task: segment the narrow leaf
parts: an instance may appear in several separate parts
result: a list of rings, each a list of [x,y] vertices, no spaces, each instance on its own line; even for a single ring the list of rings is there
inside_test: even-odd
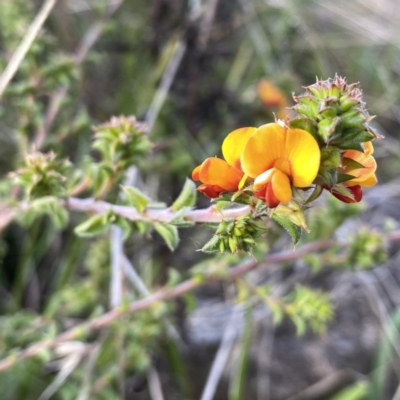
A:
[[[139,212],[143,212],[146,208],[149,201],[149,198],[137,188],[129,186],[125,186],[127,187],[122,187],[126,196],[128,203],[132,206]]]
[[[220,242],[219,236],[215,235],[203,246],[204,247],[200,250],[206,253],[211,253],[219,251],[219,240]]]
[[[156,222],[154,225],[155,230],[162,236],[170,250],[172,251],[178,246],[179,240],[178,232],[177,227],[170,224],[168,224],[160,222]]]
[[[190,179],[186,179],[186,181],[180,194],[171,207],[172,210],[177,211],[184,207],[193,207],[196,201],[197,192],[196,191],[196,187],[195,183],[191,180]]]
[[[87,220],[79,225],[75,229],[75,234],[81,237],[90,237],[101,234],[105,233],[109,228],[109,224],[107,216],[109,213],[101,214],[92,216]]]
[[[302,228],[288,220],[285,216],[275,214],[271,217],[280,225],[291,235],[294,245],[296,245],[300,239],[301,238]]]

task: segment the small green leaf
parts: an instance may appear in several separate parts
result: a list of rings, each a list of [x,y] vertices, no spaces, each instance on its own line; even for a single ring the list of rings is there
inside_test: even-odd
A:
[[[177,211],[184,207],[193,207],[196,201],[197,192],[195,183],[191,180],[190,179],[186,179],[186,181],[180,194],[171,207],[172,210]]]
[[[114,224],[121,228],[121,229],[123,232],[123,240],[125,240],[131,235],[133,227],[132,224],[132,222],[125,218],[118,216]]]
[[[218,235],[214,235],[203,247],[201,250],[202,251],[206,253],[213,253],[219,251],[219,243],[220,239]]]
[[[31,202],[28,209],[20,216],[21,223],[29,225],[39,216],[44,214],[48,215],[56,228],[60,229],[64,228],[68,221],[68,213],[61,205],[59,201],[56,197],[47,196],[38,199]]]
[[[170,250],[173,251],[178,245],[179,241],[179,237],[177,227],[170,224],[168,224],[160,222],[156,222],[154,225],[155,230],[162,236]]]
[[[149,200],[149,198],[138,189],[134,187],[128,186],[124,187],[122,187],[126,196],[128,203],[135,208],[138,212],[142,213],[146,208],[148,204]]]
[[[300,239],[301,238],[302,228],[288,220],[285,216],[274,214],[273,214],[272,218],[280,225],[291,235],[294,245],[296,245]]]
[[[189,227],[195,225],[194,221],[184,219],[187,212],[192,208],[188,207],[184,207],[177,211],[175,215],[169,222],[171,224],[180,227]]]
[[[221,210],[231,205],[232,203],[231,201],[227,201],[223,200],[221,201],[217,201],[214,207],[215,207],[216,210]]]
[[[105,233],[109,228],[110,222],[109,220],[110,212],[107,211],[106,213],[95,215],[91,217],[87,220],[79,225],[75,229],[75,234],[81,237],[90,237]]]

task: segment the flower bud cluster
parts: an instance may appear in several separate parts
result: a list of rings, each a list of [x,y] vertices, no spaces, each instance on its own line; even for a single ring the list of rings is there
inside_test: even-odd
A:
[[[65,197],[66,193],[66,180],[71,168],[71,163],[65,159],[57,159],[56,154],[52,152],[47,153],[34,152],[25,156],[25,165],[14,172],[10,173],[10,177],[13,179],[15,184],[23,187],[25,191],[27,198],[32,200],[47,196]]]
[[[327,190],[342,201],[350,203],[360,201],[362,197],[362,186],[373,186],[377,181],[375,176],[376,162],[372,156],[373,150],[372,141],[380,137],[371,126],[370,122],[374,117],[369,114],[362,99],[362,91],[357,83],[347,84],[345,79],[336,75],[334,79],[319,81],[312,85],[305,87],[306,91],[301,95],[293,97],[297,104],[293,108],[300,116],[289,122],[289,126],[307,130],[318,142],[321,152],[321,161],[317,177],[314,182],[318,193],[322,192],[322,188]]]
[[[374,117],[369,115],[362,98],[362,92],[357,83],[351,84],[347,84],[345,79],[336,75],[333,80],[317,81],[316,83],[305,88],[307,92],[298,96],[293,96],[297,104],[293,108],[301,117],[292,121],[290,125],[298,127],[302,124],[309,124],[309,130],[321,145],[322,144],[336,147],[340,149],[350,149],[363,151],[362,143],[378,138],[379,136],[369,124]]]
[[[205,252],[221,252],[230,251],[231,253],[235,253],[239,251],[244,251],[250,253],[255,245],[255,239],[264,233],[265,229],[260,227],[253,219],[250,213],[229,221],[222,221],[219,225],[214,236],[201,250]]]

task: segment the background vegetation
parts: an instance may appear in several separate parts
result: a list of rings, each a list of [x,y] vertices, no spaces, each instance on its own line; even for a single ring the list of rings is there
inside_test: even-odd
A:
[[[399,114],[399,34],[400,2],[389,0],[348,1],[220,0],[67,0],[49,1],[2,0],[0,6],[0,117],[0,358],[0,397],[5,400],[56,399],[200,399],[343,400],[400,398],[399,305],[398,238],[399,205],[398,173],[400,169]],[[113,215],[107,217],[114,227],[94,237],[83,238],[73,233],[76,226],[88,220],[84,212],[67,212],[54,201],[30,203],[25,195],[40,198],[42,194],[28,189],[36,178],[31,167],[37,163],[58,173],[47,182],[43,193],[62,198],[71,193],[84,199],[93,195],[114,203],[121,198],[118,183],[132,185],[146,195],[143,202],[173,204],[193,168],[209,156],[219,154],[222,140],[229,131],[241,126],[257,126],[271,121],[293,103],[291,94],[321,78],[333,77],[336,73],[361,84],[370,113],[377,116],[373,126],[386,138],[375,143],[379,185],[365,191],[363,203],[351,206],[324,196],[307,214],[311,234],[304,235],[294,251],[289,234],[269,221],[266,234],[259,238],[254,254],[214,255],[197,252],[214,233],[203,225],[180,229],[180,245],[171,253],[176,237],[163,226],[139,223],[127,224]],[[147,128],[130,119],[131,135],[148,130],[133,152],[136,158],[106,159],[112,142],[99,143],[105,122],[119,115],[136,116]],[[49,5],[48,17],[20,64],[11,58],[40,10]],[[4,81],[10,61],[18,68],[10,83]],[[200,194],[196,207],[209,207],[209,200]],[[57,163],[50,154],[44,160],[34,151],[57,155]],[[123,243],[119,226],[130,234]],[[68,185],[60,178],[68,176]]]

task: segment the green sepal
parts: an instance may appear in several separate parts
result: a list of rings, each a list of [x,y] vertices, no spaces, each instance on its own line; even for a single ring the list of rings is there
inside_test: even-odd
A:
[[[311,119],[316,119],[318,114],[318,101],[313,97],[308,94],[297,96],[294,99],[298,104],[293,107],[293,108],[296,112],[305,116]]]
[[[179,239],[178,230],[176,226],[169,224],[161,222],[155,222],[154,225],[155,230],[162,236],[169,249],[172,251],[177,247],[179,243]]]
[[[250,204],[252,197],[251,195],[243,191],[239,191],[235,193],[234,193],[232,197],[231,196],[231,201],[239,204],[243,204],[247,205]]]
[[[316,185],[313,191],[306,201],[305,204],[310,203],[317,199],[321,194],[323,190],[323,187],[320,185]]]
[[[134,187],[130,186],[122,186],[122,188],[124,192],[129,205],[133,206],[136,210],[140,213],[144,212],[148,204],[150,199],[143,193],[138,189]]]
[[[356,127],[372,119],[374,117],[370,117],[367,111],[359,108],[353,108],[348,111],[344,113],[341,115],[342,121],[343,126],[347,128]]]
[[[309,132],[320,145],[324,144],[324,143],[321,139],[320,135],[318,133],[318,128],[314,120],[306,118],[301,118],[299,119],[295,119],[289,122],[289,127],[293,129],[301,129],[306,131]]]
[[[340,148],[344,150],[354,150],[362,152],[364,152],[364,150],[361,144],[356,142],[350,141],[352,142],[346,142],[339,145]]]
[[[244,191],[242,190],[243,191],[239,191],[232,194],[231,192],[221,194],[217,199],[213,199],[213,201],[217,203],[220,202],[229,202],[229,204],[235,203],[248,205],[251,201],[252,196]],[[225,205],[224,207],[221,208],[225,208]]]
[[[354,176],[347,174],[338,174],[337,183],[338,184],[349,181],[350,180],[355,178]]]
[[[330,136],[334,133],[337,126],[340,122],[342,120],[338,117],[336,117],[331,119],[329,118],[321,120],[318,124],[318,132],[321,137],[326,141],[328,140]]]
[[[345,167],[342,169],[351,170],[365,168],[365,166],[353,159],[345,157],[342,157],[342,167]]]
[[[324,167],[326,169],[336,169],[339,167],[341,160],[340,154],[340,150],[332,146],[326,146],[328,147],[324,147],[321,151],[321,163]]]
[[[293,223],[285,216],[281,215],[274,214],[273,213],[272,218],[288,232],[292,238],[294,245],[296,245],[300,239],[301,237],[302,232],[302,228],[299,226]]]
[[[330,187],[333,187],[337,182],[337,169],[326,169],[322,164],[319,169],[317,177],[315,181],[317,184],[326,185]]]
[[[337,115],[337,109],[334,107],[327,105],[326,102],[321,102],[319,106],[319,114],[322,118],[326,119],[325,118],[331,119],[336,117]]]
[[[341,108],[344,112],[348,111],[349,110],[355,106],[359,104],[360,104],[360,100],[354,97],[352,97],[346,94],[346,95],[341,96],[339,100]]]
[[[330,144],[336,146],[343,148],[343,144],[350,143],[356,143],[358,144],[370,141],[376,137],[372,131],[366,130],[353,129],[351,130],[343,130],[340,134],[334,135],[330,139]]]
[[[340,185],[338,184],[334,186],[332,190],[333,190],[338,193],[352,200],[354,200],[354,196],[344,185]]]
[[[207,253],[212,253],[217,252],[220,250],[219,247],[219,242],[220,240],[218,236],[216,235],[215,235],[202,247],[201,251]]]
[[[184,207],[192,207],[195,205],[197,194],[196,187],[195,183],[191,180],[187,178],[181,192],[178,197],[172,205],[171,208],[172,210],[177,211]]]

